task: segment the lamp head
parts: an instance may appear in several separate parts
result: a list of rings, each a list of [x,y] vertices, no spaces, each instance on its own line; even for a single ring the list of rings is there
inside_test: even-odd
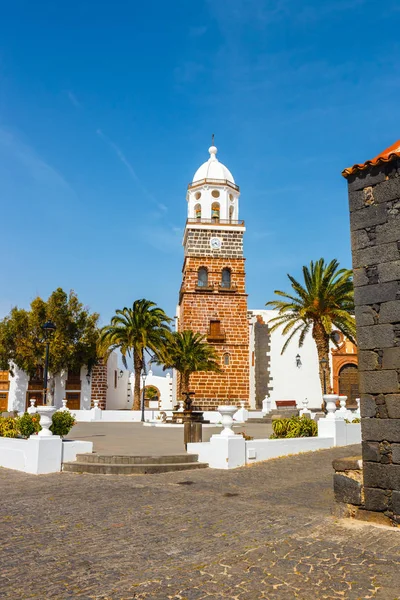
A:
[[[53,335],[56,330],[57,329],[55,324],[50,320],[46,321],[42,326],[42,329],[44,333],[45,338],[48,339]]]

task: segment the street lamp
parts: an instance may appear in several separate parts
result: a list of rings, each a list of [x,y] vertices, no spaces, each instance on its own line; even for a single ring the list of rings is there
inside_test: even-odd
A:
[[[146,372],[146,367],[144,362],[143,361],[142,380],[142,407],[141,422],[145,422],[145,392]]]
[[[49,319],[42,327],[44,334],[44,338],[46,342],[46,346],[45,363],[43,378],[43,405],[47,405],[47,392],[48,376],[49,354],[49,347],[51,338],[54,333],[56,329],[56,325]]]
[[[324,358],[319,361],[323,374],[323,385],[324,395],[326,395],[326,368],[328,364],[328,362],[326,358]]]

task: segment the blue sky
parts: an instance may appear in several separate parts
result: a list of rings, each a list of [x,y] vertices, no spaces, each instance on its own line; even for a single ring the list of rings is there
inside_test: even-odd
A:
[[[73,0],[67,1],[1,2],[0,39],[0,140],[1,276],[0,317],[14,305],[25,306],[37,295],[45,297],[58,286],[76,291],[83,302],[100,313],[104,324],[117,309],[142,296],[155,300],[173,317],[180,283],[183,253],[181,242],[186,215],[185,189],[199,165],[208,158],[207,149],[214,131],[221,161],[229,167],[241,189],[241,217],[246,220],[247,284],[250,308],[262,308],[276,288],[287,288],[286,273],[298,275],[302,265],[323,256],[351,266],[346,184],[340,173],[344,167],[370,158],[400,138],[398,119],[400,6],[396,0],[388,0],[382,9],[372,0],[193,0],[105,1]]]

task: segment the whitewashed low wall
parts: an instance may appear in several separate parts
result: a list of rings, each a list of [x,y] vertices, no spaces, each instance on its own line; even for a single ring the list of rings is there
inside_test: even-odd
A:
[[[93,408],[90,410],[74,410],[70,412],[75,415],[77,422],[91,422],[95,421],[110,422],[141,422],[141,411],[125,410],[102,410]],[[160,411],[151,409],[145,409],[145,420],[148,421],[155,420]]]
[[[89,410],[74,410],[70,412],[75,415],[78,422],[91,422],[95,421],[110,422],[140,422],[142,414],[141,410],[137,411],[129,410],[102,410],[93,408]],[[161,412],[165,412],[167,416],[171,416],[173,411],[169,410],[160,411],[154,408],[145,408],[145,421],[155,421]],[[203,415],[205,420],[213,424],[221,423],[221,414],[217,411],[205,411]],[[234,422],[238,423],[242,423],[247,419],[246,415],[247,411],[244,412],[240,409],[234,416]]]
[[[331,419],[325,418],[318,421],[318,436],[327,437],[334,437],[334,446],[343,446],[361,443],[361,423],[347,423],[342,419]]]
[[[227,469],[238,467],[257,462],[290,455],[330,448],[336,446],[343,446],[361,443],[361,423],[347,423],[342,419],[327,418],[318,420],[318,437],[273,439],[259,439],[245,441],[242,435],[228,435],[224,434],[212,436],[209,442],[187,444],[187,452],[197,454],[200,462],[207,462],[211,468]]]
[[[93,453],[93,443],[89,441],[73,440],[62,440],[62,462],[69,462],[76,461],[77,454],[88,453]]]
[[[267,439],[262,439],[245,441],[242,435],[226,437],[219,435],[213,435],[208,443],[192,443],[187,445],[187,451],[190,453],[198,454],[200,462],[207,462],[211,468],[229,469],[243,466],[247,464],[254,463],[288,455],[325,449],[335,446],[333,437],[328,438],[316,437],[280,439],[275,440]]]
[[[47,474],[61,471],[61,465],[63,461],[75,461],[77,453],[88,452],[92,452],[93,444],[85,441],[63,440],[58,436],[44,437],[32,436],[27,439],[5,438],[0,436],[0,467],[21,471],[32,474]]]
[[[333,447],[334,443],[333,438],[313,437],[306,437],[302,438],[268,439],[263,439],[246,441],[246,463],[256,462],[289,455],[325,449]]]

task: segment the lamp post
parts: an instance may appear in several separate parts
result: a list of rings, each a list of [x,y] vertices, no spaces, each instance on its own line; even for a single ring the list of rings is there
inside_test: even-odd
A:
[[[324,358],[320,360],[320,365],[322,369],[323,375],[323,392],[325,396],[327,392],[326,387],[326,368],[328,364],[328,362],[326,358]]]
[[[146,373],[146,369],[145,362],[143,362],[142,379],[142,405],[141,422],[145,422],[145,389]]]
[[[49,347],[51,338],[54,333],[56,329],[56,325],[49,319],[42,327],[44,333],[44,337],[46,342],[46,346],[45,363],[43,377],[43,405],[47,405],[47,392],[48,376],[49,354]]]

